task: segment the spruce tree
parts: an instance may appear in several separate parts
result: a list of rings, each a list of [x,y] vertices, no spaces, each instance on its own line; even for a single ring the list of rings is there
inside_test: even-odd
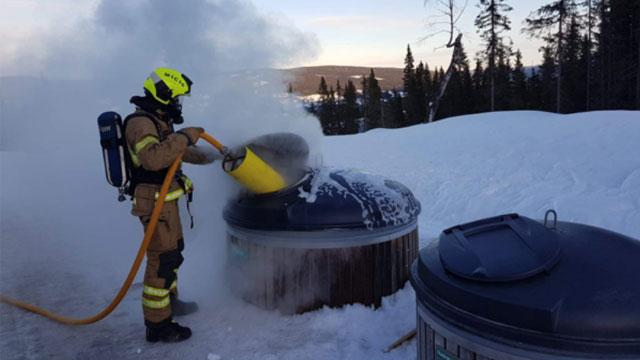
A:
[[[543,88],[540,76],[540,71],[537,69],[533,69],[531,74],[527,80],[527,109],[536,110],[545,110],[543,107]]]
[[[359,110],[357,100],[357,91],[354,83],[349,79],[344,90],[344,113],[345,129],[345,133],[352,134],[358,132],[358,128],[357,121],[359,117]]]
[[[447,91],[443,97],[438,113],[438,118],[443,118],[467,114],[471,112],[473,107],[469,100],[473,93],[473,83],[467,56],[462,45],[460,45],[460,55],[456,60],[449,83]],[[443,71],[442,76],[445,76]]]
[[[322,75],[318,89],[318,92],[320,96],[320,105],[317,111],[323,131],[324,135],[333,135],[336,133],[335,118],[335,94],[332,87],[329,89],[325,79]]]
[[[543,54],[543,62],[540,71],[540,94],[541,98],[540,105],[540,109],[544,111],[552,112],[557,110],[557,106],[556,102],[559,98],[553,94],[557,91],[557,75],[555,58],[553,54],[553,49],[548,46],[542,48]]]
[[[473,91],[473,95],[471,99],[473,106],[473,113],[478,113],[482,112],[489,111],[489,107],[487,101],[484,77],[485,77],[485,72],[482,65],[482,61],[477,58],[475,67],[472,75]]]
[[[424,82],[425,78],[425,70],[423,62],[420,62],[415,71],[415,92],[413,95],[409,95],[414,103],[413,105],[416,112],[417,123],[426,118],[426,101],[425,86]]]
[[[556,97],[555,101],[557,114],[562,111],[562,91],[563,69],[564,49],[567,27],[573,16],[577,16],[577,7],[574,0],[555,0],[550,3],[541,7],[528,18],[525,20],[527,25],[526,31],[535,36],[544,38],[547,42],[546,48],[554,46],[553,52],[555,55],[557,67],[556,84]]]
[[[395,127],[393,128],[401,127],[405,126],[405,122],[403,104],[403,100],[401,94],[395,89],[393,89],[392,106],[392,124],[388,127]]]
[[[515,65],[511,77],[512,109],[518,110],[522,110],[527,108],[527,78],[522,61],[522,55],[519,49],[515,54]]]
[[[596,43],[597,45],[594,55],[593,74],[594,90],[592,95],[593,101],[590,108],[602,110],[609,108],[610,104],[610,87],[611,79],[610,75],[612,55],[611,42],[611,25],[609,0],[598,0],[595,6],[597,17],[599,22],[598,26],[598,30],[595,34]]]
[[[608,107],[618,109],[640,109],[640,0],[609,0],[608,10],[604,14],[607,20],[609,34],[604,39],[608,41],[607,48],[608,64],[605,70],[607,75],[609,99]]]
[[[587,34],[583,36],[580,46],[580,54],[578,59],[580,74],[576,80],[580,89],[580,92],[584,98],[579,101],[582,105],[578,111],[589,111],[591,108],[591,90],[592,86],[591,77],[591,70],[593,66],[592,61],[592,42]]]
[[[563,94],[563,103],[562,107],[564,112],[571,113],[582,111],[586,108],[585,99],[586,94],[584,80],[586,76],[586,69],[580,59],[582,42],[581,29],[577,16],[572,16],[566,36],[562,61],[564,68],[564,77],[561,90]]]
[[[425,62],[424,66],[424,70],[423,79],[422,81],[425,95],[425,105],[424,103],[425,109],[429,109],[427,104],[430,98],[432,98],[434,91],[434,85],[430,68],[429,67],[428,63]]]
[[[345,108],[343,98],[343,90],[339,80],[338,79],[336,83],[335,98],[335,120],[338,134],[346,134],[346,119]]]
[[[377,128],[382,126],[382,114],[381,89],[377,80],[373,69],[370,69],[370,75],[365,79],[366,87],[366,95],[364,99],[365,105],[364,113],[367,124],[367,129]]]
[[[510,21],[505,14],[513,9],[512,7],[506,4],[504,0],[480,0],[479,6],[482,10],[475,20],[475,24],[481,37],[485,43],[486,49],[483,53],[483,57],[487,60],[490,83],[490,108],[493,112],[495,108],[496,88],[495,82],[496,74],[496,60],[501,56],[506,57],[503,41],[502,32],[511,30]]]
[[[511,71],[512,73],[510,58],[510,52],[500,52],[497,61],[497,68],[495,74],[495,84],[496,94],[498,94],[495,105],[495,110],[510,110],[512,106],[511,102],[512,98],[511,89]]]
[[[414,59],[409,45],[407,45],[407,53],[405,57],[405,65],[403,73],[403,79],[404,91],[407,98],[406,105],[406,114],[408,123],[412,124],[420,121],[418,110],[416,106],[417,101],[416,98],[416,76],[415,72]]]

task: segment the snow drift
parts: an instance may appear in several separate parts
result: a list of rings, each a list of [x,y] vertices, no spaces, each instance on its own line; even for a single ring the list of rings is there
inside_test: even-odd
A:
[[[558,210],[560,220],[586,223],[606,228],[640,239],[640,159],[636,154],[640,131],[639,112],[599,112],[562,116],[538,112],[505,112],[462,117],[398,130],[376,130],[359,135],[324,138],[324,163],[333,167],[358,168],[398,180],[412,189],[424,208],[419,219],[422,245],[451,225],[502,213],[515,212],[539,219],[549,207]],[[180,345],[147,345],[143,340],[138,288],[133,290],[112,316],[95,325],[82,328],[64,327],[0,304],[0,353],[3,357],[118,358],[148,358],[297,359],[355,358],[368,359],[412,358],[416,351],[413,343],[386,355],[381,350],[415,324],[414,293],[409,287],[388,298],[378,312],[357,304],[340,309],[326,309],[297,316],[283,316],[275,312],[266,312],[226,296],[198,297],[205,310],[181,320],[195,330],[192,340]],[[51,175],[32,168],[25,160],[46,157],[44,152],[28,155],[2,152],[2,189],[1,290],[69,314],[87,314],[104,305],[116,290],[136,248],[140,229],[125,207],[117,204],[111,190],[103,183],[97,146],[84,150],[87,163],[91,159],[96,166],[83,168],[71,163],[56,175],[57,168],[50,169],[67,187],[52,187],[44,180]],[[193,175],[199,190],[196,230],[187,232],[186,266],[181,273],[181,286],[184,296],[225,293],[212,279],[212,262],[218,261],[210,244],[225,242],[209,224],[221,216],[219,207],[203,214],[201,198],[217,199],[221,208],[224,196],[210,185],[221,173],[213,167]],[[60,144],[71,153],[77,151],[77,143]],[[39,196],[50,193],[45,204],[39,203]],[[76,186],[77,176],[89,181]]]

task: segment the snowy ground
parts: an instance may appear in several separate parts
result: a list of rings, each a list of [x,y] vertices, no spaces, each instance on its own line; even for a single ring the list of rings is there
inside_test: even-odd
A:
[[[546,209],[556,209],[561,220],[588,223],[640,238],[640,112],[606,112],[561,116],[537,112],[506,112],[463,117],[399,130],[377,130],[361,135],[324,138],[324,166],[353,167],[387,176],[408,185],[421,201],[423,212],[420,217],[421,246],[437,235],[441,229],[455,224],[507,212],[516,212],[539,219]],[[387,355],[381,350],[415,325],[414,293],[409,286],[386,300],[379,311],[357,305],[336,309],[325,309],[297,316],[286,316],[256,308],[230,296],[219,278],[223,266],[224,235],[219,217],[225,199],[232,191],[228,181],[217,167],[188,169],[199,189],[195,206],[196,229],[187,232],[186,262],[181,273],[182,296],[197,299],[204,308],[198,313],[180,320],[194,329],[194,338],[178,345],[146,345],[139,301],[139,282],[112,316],[94,325],[74,328],[60,325],[0,304],[0,359],[60,358],[65,359],[281,359],[403,359],[415,357],[415,341]],[[4,151],[0,153],[1,208],[0,291],[67,314],[90,315],[109,302],[125,275],[142,231],[125,204],[118,204],[104,181],[97,151],[77,151],[78,147],[61,144],[46,152]]]

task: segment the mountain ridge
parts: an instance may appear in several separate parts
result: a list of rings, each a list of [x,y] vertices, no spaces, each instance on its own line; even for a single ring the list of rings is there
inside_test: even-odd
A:
[[[358,89],[361,89],[362,76],[368,76],[372,68],[383,90],[401,89],[403,85],[403,69],[391,67],[370,67],[339,65],[325,65],[323,66],[316,66],[298,67],[278,70],[285,74],[293,88],[294,93],[301,95],[308,95],[317,93],[321,77],[325,77],[327,84],[335,89],[338,79],[343,89],[350,79]]]

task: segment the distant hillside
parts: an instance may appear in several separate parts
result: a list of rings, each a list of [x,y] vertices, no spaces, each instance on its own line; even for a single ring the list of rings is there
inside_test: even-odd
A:
[[[361,80],[363,75],[368,75],[371,69],[367,67],[345,66],[316,66],[312,67],[303,67],[281,70],[291,76],[294,92],[300,95],[308,95],[317,93],[321,77],[324,76],[329,86],[335,87],[336,81],[339,80],[342,86],[349,80],[353,81],[357,88],[361,90]],[[390,90],[394,88],[401,90],[402,86],[403,68],[373,68],[376,76],[378,79],[383,90]]]

